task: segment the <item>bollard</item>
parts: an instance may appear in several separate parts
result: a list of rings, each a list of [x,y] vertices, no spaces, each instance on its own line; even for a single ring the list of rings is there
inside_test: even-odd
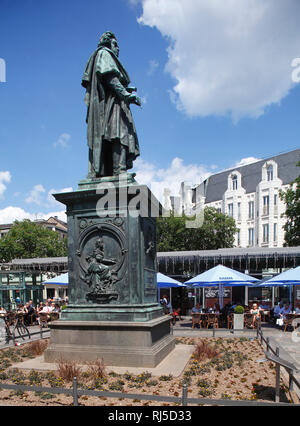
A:
[[[292,370],[289,370],[289,390],[292,391],[293,391],[294,387],[294,383],[293,385],[294,381],[293,383],[294,370],[290,369]]]
[[[267,352],[269,352],[270,345],[269,342],[270,340],[268,336],[266,339]]]
[[[184,383],[182,389],[182,404],[180,405],[185,406],[189,405],[188,404],[187,402],[187,398],[188,392],[187,385],[188,384]]]
[[[213,323],[213,339],[215,336],[215,327]]]
[[[43,339],[43,333],[42,326],[40,326],[40,338]]]
[[[280,364],[276,363],[276,379],[275,396],[275,402],[278,403],[280,402]],[[276,347],[276,356],[279,357],[279,347]]]
[[[75,376],[73,379],[73,406],[78,406],[78,401],[77,384],[77,379]]]

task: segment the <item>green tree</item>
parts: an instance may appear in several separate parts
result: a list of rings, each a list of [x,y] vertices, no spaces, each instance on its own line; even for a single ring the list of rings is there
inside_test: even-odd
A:
[[[15,221],[12,227],[5,237],[0,242],[0,261],[5,262],[10,262],[12,259],[17,258],[58,257],[67,255],[67,249],[66,240],[61,240],[57,232],[48,229],[39,224],[36,223],[29,220],[25,220],[21,221]]]
[[[300,246],[300,176],[298,176],[290,185],[286,191],[280,191],[280,198],[285,202],[286,206],[286,212],[281,216],[286,218],[286,222],[284,226],[285,234],[285,246]],[[300,162],[298,162],[296,166],[300,167]]]
[[[221,213],[217,209],[207,206],[204,210],[204,220],[202,226],[195,228],[186,228],[186,222],[192,218],[183,215],[178,217],[171,213],[170,217],[160,217],[157,221],[157,250],[161,252],[172,251],[206,250],[213,249],[233,247],[234,237],[237,231],[236,225],[234,219]]]

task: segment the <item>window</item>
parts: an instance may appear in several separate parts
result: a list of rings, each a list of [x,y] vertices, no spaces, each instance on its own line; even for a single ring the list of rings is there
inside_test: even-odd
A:
[[[238,179],[237,175],[233,175],[232,178],[232,188],[233,190],[237,190],[238,186]]]
[[[241,219],[241,204],[239,201],[237,205],[238,211],[238,219]]]
[[[249,228],[248,231],[248,244],[249,246],[253,246],[254,244],[254,228]]]
[[[274,194],[274,215],[277,215],[278,213],[278,194]]]
[[[274,223],[273,228],[273,241],[276,242],[277,240],[277,223]]]
[[[237,245],[240,246],[240,229],[238,229],[237,234]]]
[[[264,196],[263,199],[263,215],[268,215],[269,213],[269,194],[268,196]]]
[[[273,166],[271,165],[269,165],[267,169],[267,179],[268,181],[272,181],[273,179]]]
[[[263,243],[268,243],[269,241],[269,224],[264,224],[263,227]]]
[[[254,218],[254,201],[250,201],[249,203],[248,201],[248,208],[249,206],[248,215],[249,219],[253,220]]]
[[[228,204],[228,215],[232,217],[233,217],[233,203],[229,203],[231,204]]]

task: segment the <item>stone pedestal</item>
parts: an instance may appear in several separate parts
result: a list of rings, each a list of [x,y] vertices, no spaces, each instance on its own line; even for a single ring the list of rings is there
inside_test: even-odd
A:
[[[244,327],[244,314],[236,314],[234,313],[233,329],[236,330],[242,330]]]
[[[68,308],[62,312],[61,319],[51,325],[50,345],[45,354],[45,360],[51,362],[56,359],[89,360],[103,357],[107,365],[127,366],[132,365],[154,367],[175,347],[174,339],[170,334],[170,320],[164,316],[163,312],[157,301],[156,268],[156,217],[161,213],[161,206],[146,186],[137,184],[132,175],[126,174],[120,178],[116,177],[82,181],[77,191],[53,195],[56,199],[67,206],[68,230],[69,302]]]
[[[75,360],[83,362],[90,361],[97,359],[103,359],[106,365],[117,366],[155,367],[174,347],[174,340],[172,335],[170,335],[170,322],[169,318],[162,317],[154,320],[143,322],[119,322],[117,321],[109,323],[105,321],[57,321],[51,325],[51,343],[45,354],[45,362],[54,362],[61,357],[65,360]]]

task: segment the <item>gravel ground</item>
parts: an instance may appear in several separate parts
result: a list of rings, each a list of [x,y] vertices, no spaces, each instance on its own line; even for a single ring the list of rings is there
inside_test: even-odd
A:
[[[153,401],[150,396],[159,395],[181,397],[183,383],[188,384],[188,398],[198,398],[201,405],[201,398],[226,399],[245,401],[252,400],[266,402],[273,402],[275,398],[275,369],[273,364],[268,361],[261,362],[264,358],[264,353],[259,342],[255,339],[244,337],[237,338],[203,337],[176,337],[176,345],[184,344],[193,345],[195,350],[184,370],[180,376],[175,378],[169,375],[153,376],[146,370],[142,373],[135,376],[129,373],[121,374],[105,371],[105,367],[101,361],[82,370],[75,364],[61,364],[56,372],[38,372],[34,370],[27,372],[13,368],[13,364],[41,354],[35,353],[37,344],[33,342],[17,347],[0,350],[0,405],[37,406],[46,405],[57,406],[72,405],[73,400],[72,396],[43,392],[25,391],[25,392],[1,389],[1,383],[11,383],[50,387],[71,387],[72,383],[67,376],[77,375],[79,389],[90,389],[143,395],[147,399],[128,399],[121,397],[112,398],[89,396],[79,396],[79,404],[89,406],[101,405],[114,406],[171,406],[175,403]],[[281,380],[281,402],[290,402],[286,386]],[[44,350],[49,340],[42,340],[45,347],[40,349]]]

